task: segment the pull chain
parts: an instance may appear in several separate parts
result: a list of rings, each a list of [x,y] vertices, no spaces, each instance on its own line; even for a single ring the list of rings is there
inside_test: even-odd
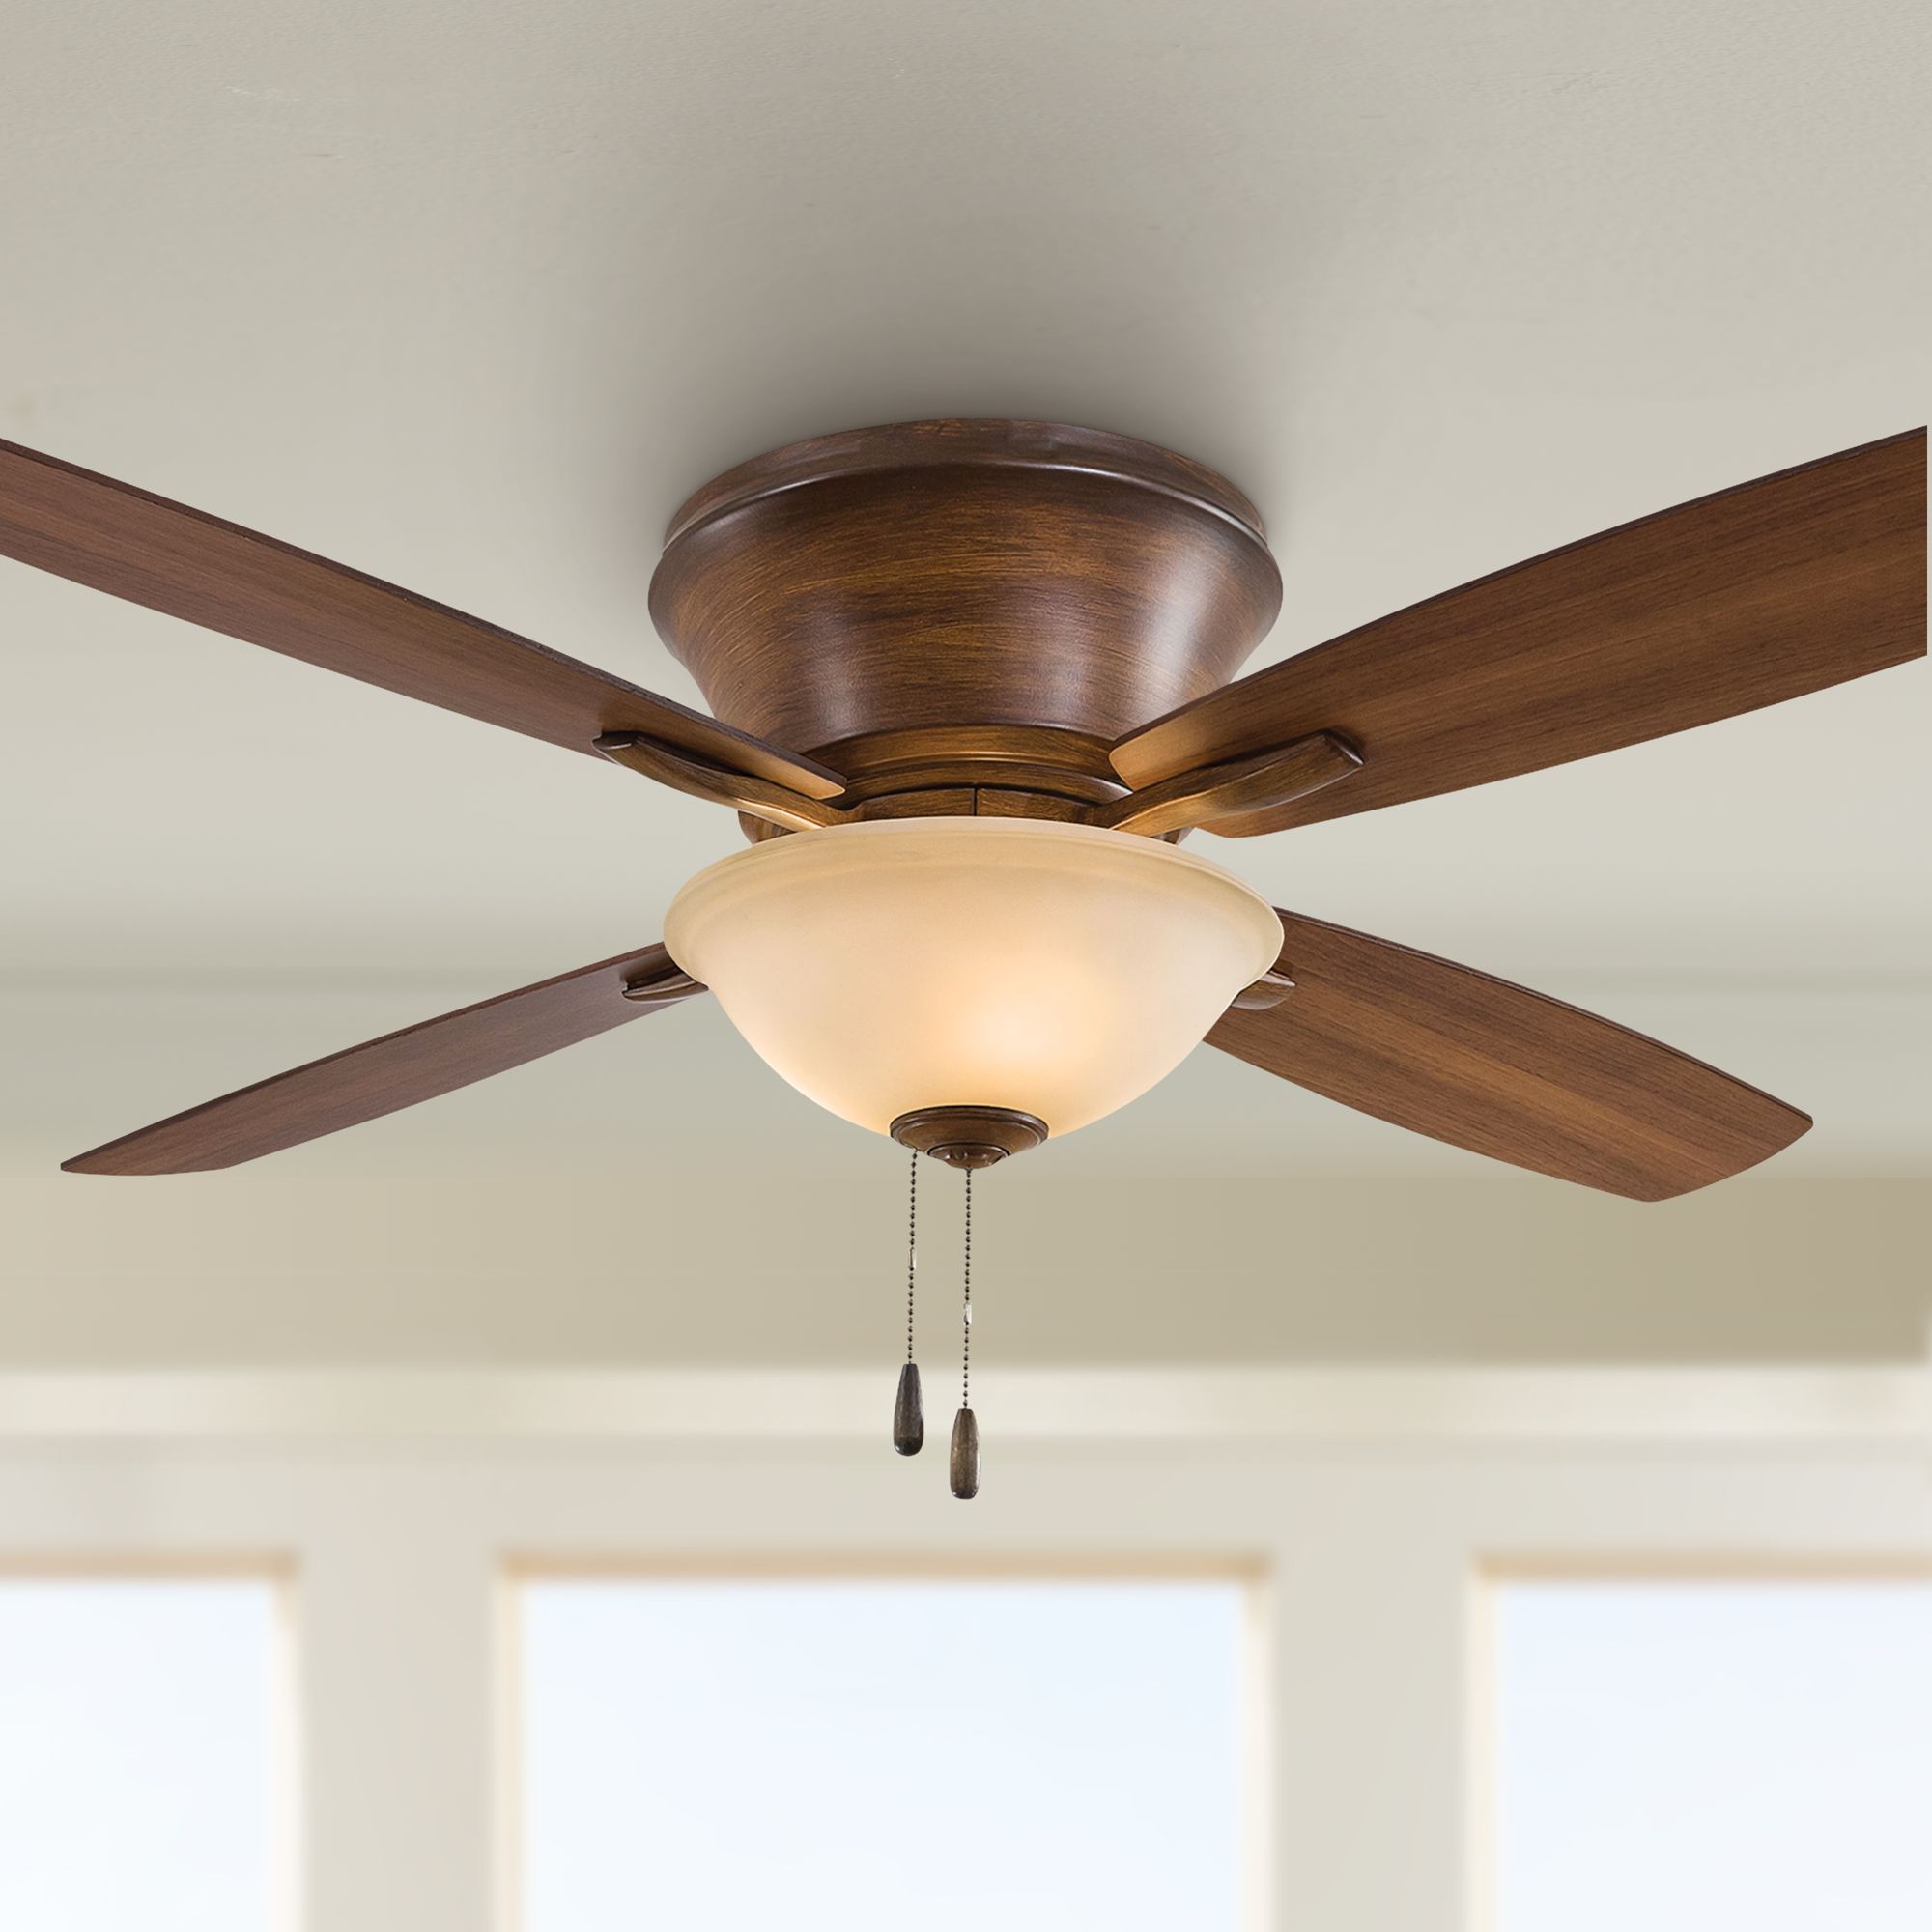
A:
[[[917,1182],[920,1154],[916,1150],[911,1154],[909,1200],[906,1322],[906,1359],[899,1376],[893,1416],[893,1446],[902,1457],[917,1454],[923,1446],[924,1435],[920,1373],[914,1358],[914,1310],[917,1259]]]
[[[973,1170],[969,1169],[965,1173],[962,1337],[962,1408],[970,1409],[970,1353],[972,1334],[972,1283],[971,1278],[972,1257],[971,1236]]]
[[[955,1418],[951,1441],[950,1481],[952,1494],[959,1499],[972,1499],[978,1492],[980,1471],[980,1448],[977,1419],[970,1403],[970,1360],[972,1324],[971,1236],[973,1169],[966,1168],[965,1182],[962,1327],[962,1384],[961,1406]]]

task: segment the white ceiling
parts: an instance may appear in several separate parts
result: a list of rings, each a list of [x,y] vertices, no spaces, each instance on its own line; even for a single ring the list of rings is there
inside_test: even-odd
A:
[[[13,0],[0,91],[0,433],[315,549],[690,699],[694,689],[649,632],[643,593],[667,513],[719,468],[801,435],[921,414],[1038,414],[1146,435],[1224,468],[1269,518],[1289,588],[1266,660],[1494,567],[1676,500],[1926,420],[1932,390],[1927,33],[1918,0],[1844,5],[1258,4],[579,0],[487,8],[351,0],[297,11],[242,0]],[[3,1126],[16,1173],[343,1039],[643,942],[682,877],[736,842],[730,817],[621,774],[6,566],[0,572],[11,701],[0,712],[0,892],[19,1078]],[[1818,1113],[1792,1170],[1922,1172],[1932,1160],[1931,673],[1921,665],[1774,712],[1570,769],[1273,839],[1204,846],[1282,903],[1451,954],[1645,1025]],[[839,1160],[855,1149],[718,1034],[715,1082],[687,1042],[664,1047],[674,1123],[643,1119],[661,1021],[601,1048],[282,1162],[384,1169],[505,1140],[532,1162],[626,1129],[608,1073],[621,1063],[639,1146],[728,1173],[748,1108],[794,1146]],[[1082,1159],[1307,1170],[1468,1166],[1220,1065],[1191,1065]],[[125,999],[133,986],[248,994],[225,1052],[220,1005],[134,1039]]]

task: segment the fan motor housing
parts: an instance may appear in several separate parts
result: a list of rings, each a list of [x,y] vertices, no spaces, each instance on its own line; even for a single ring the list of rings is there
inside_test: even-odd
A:
[[[702,487],[673,516],[649,594],[655,625],[724,722],[806,753],[849,777],[844,802],[867,816],[985,814],[1072,817],[1125,791],[1106,753],[1113,740],[1229,681],[1270,627],[1281,605],[1281,580],[1253,503],[1211,469],[1151,444],[1104,432],[1038,422],[945,420],[895,425],[819,438],[753,459]]]

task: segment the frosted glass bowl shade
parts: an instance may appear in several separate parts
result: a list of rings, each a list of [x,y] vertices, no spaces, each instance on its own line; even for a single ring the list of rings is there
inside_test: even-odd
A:
[[[684,886],[667,914],[665,943],[679,966],[711,988],[745,1039],[783,1078],[835,1115],[883,1133],[899,1115],[923,1108],[988,1105],[1034,1114],[1061,1136],[1121,1108],[1161,1080],[1201,1039],[1236,995],[1275,963],[1283,938],[1278,916],[1249,886],[1208,862],[1155,839],[1090,827],[1022,819],[954,817],[887,821],[810,831],[770,839],[709,867]]]

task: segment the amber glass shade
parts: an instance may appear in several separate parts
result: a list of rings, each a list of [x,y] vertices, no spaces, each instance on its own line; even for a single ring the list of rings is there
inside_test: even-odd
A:
[[[877,822],[777,837],[710,867],[684,886],[666,918],[666,943],[676,963],[710,987],[747,1041],[786,1080],[830,1111],[877,1132],[914,1109],[976,1105],[1022,1110],[1061,1136],[1125,1105],[1164,1077],[1199,1041],[1236,995],[1274,963],[1283,938],[1277,915],[1248,886],[1210,863],[1158,840],[1095,828],[1032,820],[957,817]]]

